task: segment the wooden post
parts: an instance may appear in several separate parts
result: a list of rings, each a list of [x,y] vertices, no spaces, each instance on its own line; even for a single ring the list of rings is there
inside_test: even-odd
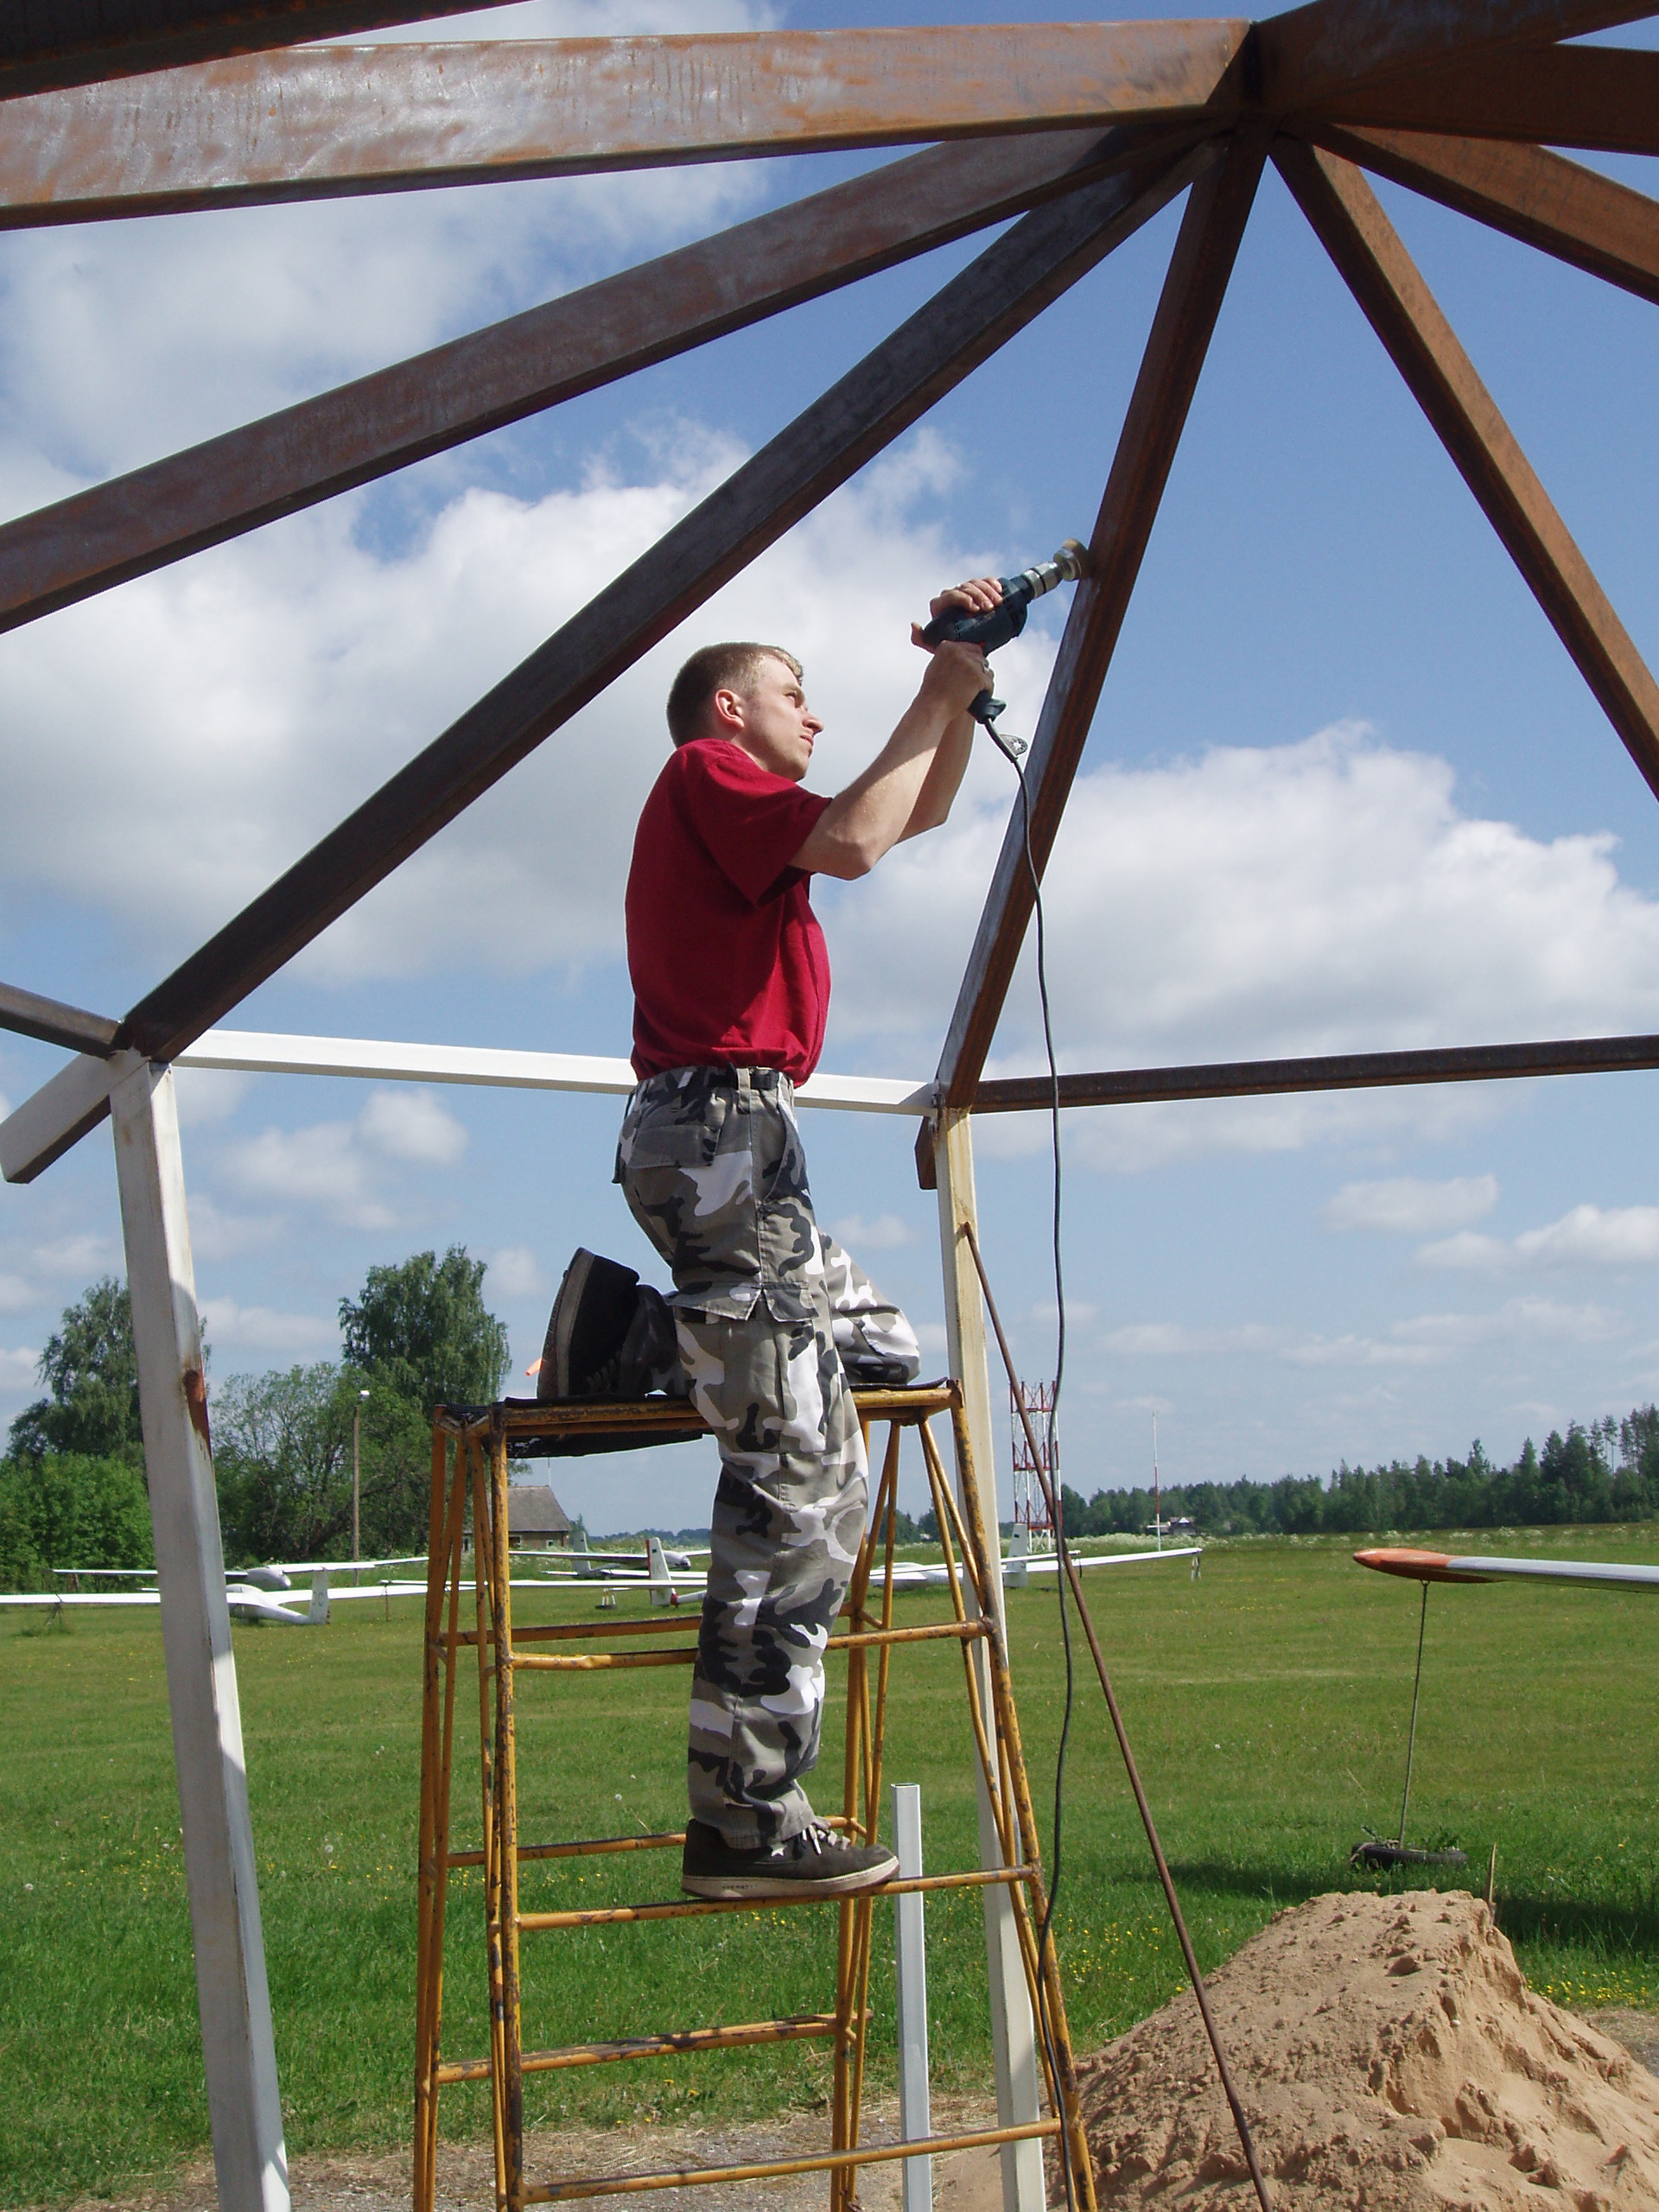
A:
[[[985,1538],[992,1600],[1006,1649],[988,1360],[980,1286],[961,1229],[965,1222],[977,1227],[969,1116],[966,1111],[943,1109],[934,1139],[949,1363],[961,1390]],[[999,2124],[1018,2126],[1040,2117],[1033,2023],[1014,1915],[1007,1887],[1000,1884],[983,1891]],[[1044,2212],[1045,2191],[1040,2143],[1030,2139],[1001,2146],[1004,2212]],[[977,1776],[977,1796],[982,1867],[1000,1866],[1003,1861],[983,1775]],[[982,1711],[992,1711],[992,1684],[984,1644],[972,1647]]]
[[[121,1055],[111,1101],[140,1396],[210,2117],[220,2212],[289,2212],[289,2198],[238,1705],[212,1458],[172,1071],[130,1053]]]

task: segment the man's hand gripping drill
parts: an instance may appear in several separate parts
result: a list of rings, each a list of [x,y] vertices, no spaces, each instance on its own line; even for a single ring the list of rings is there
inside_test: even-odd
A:
[[[943,594],[931,601],[928,626],[912,625],[912,641],[929,652],[948,644],[977,646],[985,657],[1023,631],[1030,602],[1065,582],[1076,582],[1088,572],[1088,550],[1076,539],[1067,539],[1050,561],[1028,569],[1013,578],[977,578]],[[967,709],[1007,751],[1023,752],[1024,741],[999,736],[993,726],[1006,703],[994,697],[987,683]]]

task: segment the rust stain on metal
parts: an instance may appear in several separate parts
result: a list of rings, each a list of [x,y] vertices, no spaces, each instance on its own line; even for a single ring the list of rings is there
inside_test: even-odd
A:
[[[225,205],[1061,128],[1140,115],[1227,119],[1240,105],[1232,67],[1249,28],[1243,21],[966,28],[287,49],[10,101],[0,149],[0,226]]]
[[[183,1387],[191,1424],[199,1434],[211,1459],[212,1450],[205,1377],[201,1370],[194,1367],[184,1370]]]

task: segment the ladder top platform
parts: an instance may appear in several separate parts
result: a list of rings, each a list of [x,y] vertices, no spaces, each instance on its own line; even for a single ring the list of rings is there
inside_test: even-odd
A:
[[[684,1440],[711,1432],[690,1401],[660,1395],[637,1399],[587,1398],[543,1402],[510,1398],[490,1405],[438,1407],[434,1413],[434,1427],[442,1433],[481,1442],[504,1439],[511,1452],[543,1443],[573,1452],[611,1443],[621,1434],[631,1445]],[[908,1427],[960,1407],[960,1393],[954,1381],[943,1380],[906,1388],[855,1389],[854,1399],[861,1418]]]

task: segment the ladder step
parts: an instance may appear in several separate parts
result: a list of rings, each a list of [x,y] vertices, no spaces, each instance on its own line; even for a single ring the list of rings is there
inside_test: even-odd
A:
[[[695,1916],[747,1910],[761,1910],[808,1904],[840,1904],[867,1897],[952,1889],[1029,1883],[1034,1879],[1034,1869],[1024,1865],[1011,1867],[897,1878],[861,1891],[812,1897],[765,1896],[728,1900],[689,1899],[619,1907],[519,1913],[517,1924],[522,1933]]]
[[[721,2167],[689,2168],[651,2173],[600,2176],[525,2187],[522,2200],[524,2203],[548,2203],[584,2197],[646,2191],[671,2187],[760,2180],[819,2171],[924,2156],[939,2155],[1059,2134],[1063,2124],[1057,2117],[1017,2126],[880,2145],[861,2145],[851,2149],[793,2158]]]
[[[551,1661],[537,1657],[530,1661],[517,1647],[534,1643],[582,1640],[607,1636],[658,1636],[689,1632],[696,1623],[683,1616],[649,1621],[628,1621],[614,1624],[557,1624],[515,1626],[512,1632],[514,1665],[578,1665],[593,1663],[603,1655],[582,1655],[579,1657]],[[971,1640],[984,1638],[991,1630],[983,1618],[859,1631],[830,1636],[827,1648],[831,1650],[943,1639]],[[457,1647],[476,1645],[477,1630],[459,1632],[454,1640]],[[442,1657],[447,1652],[448,1639],[446,1632],[432,1639],[431,1648]],[[673,1663],[663,1656],[651,1655],[633,1663]],[[493,1645],[493,1631],[485,1630],[485,1643]],[[675,1659],[683,1656],[684,1647],[675,1647]]]
[[[553,2070],[653,2056],[834,2037],[838,2024],[835,2013],[816,2013],[717,2028],[702,2028],[524,2053],[520,2063],[524,2072]],[[436,2076],[439,2082],[489,2080],[492,2063],[486,2058],[440,2063]]]
[[[518,1847],[517,1856],[519,1863],[613,1854],[648,1849],[683,1847],[686,1840],[684,1830],[609,1838],[590,1839]],[[451,1852],[445,1861],[449,1867],[480,1866],[485,1862],[482,1848]],[[842,1815],[823,1816],[821,1824],[833,1829],[852,1829],[862,1833],[860,1824]]]

